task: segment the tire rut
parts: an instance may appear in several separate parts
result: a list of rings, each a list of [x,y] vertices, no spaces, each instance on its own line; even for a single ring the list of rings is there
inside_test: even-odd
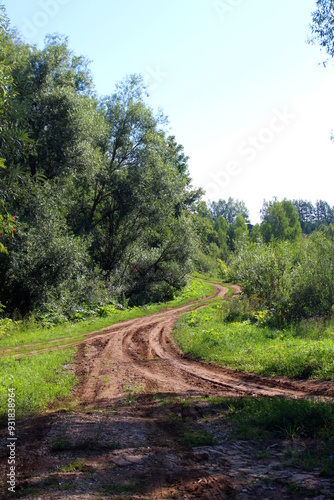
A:
[[[163,311],[152,315],[114,325],[84,342],[85,349],[80,348],[77,355],[77,372],[80,382],[77,393],[86,404],[106,403],[124,396],[124,391],[136,391],[147,392],[153,390],[172,393],[185,392],[195,394],[237,396],[248,395],[255,396],[276,396],[296,398],[321,396],[329,398],[333,394],[334,386],[333,382],[291,380],[274,377],[266,377],[237,371],[188,359],[173,343],[172,330],[180,315],[190,310],[203,306],[200,301],[195,303],[170,310]],[[215,284],[216,291],[214,296],[225,296],[228,289]],[[240,293],[240,287],[234,286],[234,294]]]

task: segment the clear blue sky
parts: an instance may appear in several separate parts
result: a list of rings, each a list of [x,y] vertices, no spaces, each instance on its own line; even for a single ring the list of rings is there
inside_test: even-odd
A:
[[[315,199],[322,198],[334,205],[333,179],[334,145],[329,139],[334,123],[334,72],[331,66],[325,69],[317,64],[324,58],[319,48],[306,44],[311,13],[315,8],[315,0],[95,0],[3,0],[13,25],[18,27],[28,41],[42,47],[45,34],[57,32],[68,35],[71,49],[89,58],[97,90],[101,94],[111,93],[117,81],[132,73],[141,73],[147,81],[150,93],[149,104],[156,109],[160,106],[169,118],[171,131],[190,157],[189,165],[194,184],[206,189],[207,197],[213,199],[232,197],[243,199],[250,210],[252,222],[257,222],[264,198],[278,197]]]

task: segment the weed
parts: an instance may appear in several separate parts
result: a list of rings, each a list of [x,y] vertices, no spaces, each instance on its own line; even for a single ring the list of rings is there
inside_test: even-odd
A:
[[[55,435],[49,443],[50,450],[55,452],[62,451],[70,449],[70,443],[67,436],[63,435]]]
[[[235,404],[238,410],[233,418],[238,425],[248,425],[254,428],[256,427],[261,431],[268,431],[273,432],[281,437],[324,438],[333,442],[334,418],[334,403],[303,399],[295,400],[280,398],[275,398],[261,397],[257,399],[247,398],[235,400]]]
[[[74,487],[69,483],[65,483],[67,482],[63,483],[60,485],[60,489],[66,491]]]
[[[69,473],[77,471],[83,471],[86,467],[85,461],[83,460],[78,459],[74,461],[66,465],[65,465],[60,468],[60,472],[65,473]]]
[[[104,488],[103,493],[107,495],[113,494],[121,494],[125,493],[126,494],[130,493],[132,494],[140,492],[143,488],[143,486],[139,483],[135,482],[131,477],[129,480],[123,482],[110,484]]]
[[[313,446],[308,446],[307,442],[304,443],[304,448],[300,450],[289,447],[285,450],[284,457],[286,465],[291,466],[303,467],[304,470],[308,471],[312,471],[316,469],[320,470],[321,474],[324,475],[334,477],[334,467],[333,450],[334,448],[333,443],[326,442],[319,439]]]
[[[183,437],[181,441],[182,445],[186,448],[190,448],[195,447],[212,445],[217,444],[213,434],[204,430],[185,430]]]
[[[144,386],[140,386],[142,385],[138,386],[125,386],[124,385],[123,390],[126,394],[126,396],[125,400],[126,404],[133,404],[136,400],[138,395],[144,390]]]
[[[270,457],[270,453],[267,451],[258,451],[254,452],[254,457],[257,459],[265,459]]]
[[[86,439],[71,442],[69,438],[65,435],[55,435],[52,439],[49,445],[52,451],[65,451],[63,450],[72,451],[83,451],[90,450],[103,449],[114,450],[119,448],[119,443],[112,441],[100,441],[97,439],[86,438]]]

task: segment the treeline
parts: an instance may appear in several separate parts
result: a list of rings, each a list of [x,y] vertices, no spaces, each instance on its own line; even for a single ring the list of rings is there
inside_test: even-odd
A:
[[[137,304],[169,298],[184,285],[191,266],[195,248],[192,215],[202,191],[192,189],[183,147],[166,131],[167,120],[159,111],[156,115],[145,102],[146,92],[141,76],[130,76],[117,85],[113,94],[101,98],[96,94],[87,61],[71,52],[66,37],[49,36],[42,51],[25,43],[10,28],[4,8],[2,8],[0,31],[0,158],[0,239],[1,243],[0,266],[0,301],[8,312],[52,311],[61,316],[72,317],[79,304],[91,304],[116,298]]]
[[[240,248],[241,244],[249,241],[255,243],[268,243],[274,241],[296,241],[303,235],[308,235],[315,231],[326,231],[334,222],[334,208],[324,201],[319,199],[314,206],[310,201],[300,200],[286,200],[280,201],[275,198],[269,201],[264,201],[260,211],[262,224],[252,225],[249,220],[249,212],[244,202],[230,198],[226,201],[221,199],[216,202],[200,203],[197,210],[196,221],[196,229],[201,242],[201,252],[203,256],[203,265],[210,265],[205,257],[212,257],[214,261],[218,259],[227,260],[232,252]],[[200,266],[201,259],[198,262]]]
[[[314,316],[332,317],[334,310],[334,209],[327,203],[320,200],[314,205],[303,200],[264,201],[261,213],[262,223],[254,226],[248,223],[248,211],[243,203],[229,198],[229,201],[220,200],[216,203],[201,206],[200,223],[197,227],[202,242],[201,251],[197,259],[197,266],[207,272],[218,272],[223,279],[233,281],[242,285],[246,297],[251,301],[248,305],[244,301],[245,317],[248,318],[249,309],[262,309],[262,321],[280,326]]]

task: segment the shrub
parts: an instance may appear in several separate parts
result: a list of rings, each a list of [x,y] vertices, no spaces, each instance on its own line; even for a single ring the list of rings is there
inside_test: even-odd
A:
[[[268,322],[279,323],[295,321],[317,315],[330,316],[334,302],[334,243],[332,238],[321,232],[317,232],[306,238],[293,243],[289,242],[272,242],[268,244],[258,244],[250,243],[242,248],[231,260],[231,278],[242,285],[246,295],[250,297],[256,297],[262,300],[265,309],[269,310]]]
[[[0,289],[0,300],[4,302],[9,313],[17,307],[23,315],[31,311],[52,312],[61,319],[74,316],[78,306],[84,303],[91,303],[99,299],[101,288],[98,273],[92,266],[84,240],[68,233],[58,218],[53,215],[48,218],[38,218],[34,226],[27,230],[21,229],[18,237],[14,240],[9,256],[1,257],[2,285]]]

